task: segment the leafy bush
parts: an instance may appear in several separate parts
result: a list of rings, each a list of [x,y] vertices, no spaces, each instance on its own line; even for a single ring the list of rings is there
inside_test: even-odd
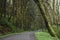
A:
[[[57,32],[57,35],[60,40],[60,28]]]
[[[0,31],[3,33],[7,32],[5,33],[11,32],[15,32],[16,31],[16,27],[10,22],[8,22],[8,19],[7,19],[3,17],[2,19],[1,17],[0,24],[0,28],[1,26]],[[9,32],[9,30],[10,30],[10,31]]]

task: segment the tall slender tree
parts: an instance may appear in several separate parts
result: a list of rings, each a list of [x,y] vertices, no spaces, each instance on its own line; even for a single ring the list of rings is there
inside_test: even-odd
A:
[[[5,12],[6,14],[6,0],[0,0],[0,13],[1,17],[2,15],[6,16]]]

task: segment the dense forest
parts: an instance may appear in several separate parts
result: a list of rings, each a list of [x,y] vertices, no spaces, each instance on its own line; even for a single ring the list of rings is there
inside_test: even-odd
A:
[[[18,34],[18,32],[29,31],[34,31],[41,30],[47,32],[49,32],[51,36],[58,37],[60,38],[60,26],[59,28],[60,24],[60,19],[59,8],[59,4],[58,0],[0,0],[0,34],[3,35],[11,33],[13,33],[17,32]]]

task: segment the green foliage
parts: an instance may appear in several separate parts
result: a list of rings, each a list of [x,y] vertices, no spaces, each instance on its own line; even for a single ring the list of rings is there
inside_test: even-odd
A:
[[[37,40],[52,40],[52,38],[50,34],[45,32],[36,32],[35,35]]]
[[[56,33],[57,36],[60,40],[60,26],[58,25],[52,25],[52,27]]]
[[[60,27],[57,31],[57,35],[60,40]]]
[[[52,37],[49,33],[43,32],[36,32],[35,35],[37,40],[60,40],[56,37]]]
[[[13,31],[11,32],[15,32],[16,31],[16,27],[10,22],[5,18],[1,18],[0,23],[1,26],[7,27]],[[3,29],[3,31],[4,31],[4,30]],[[7,31],[8,31],[8,30],[7,29]]]
[[[0,20],[0,24],[5,25],[7,24],[8,20],[4,18],[1,18]]]

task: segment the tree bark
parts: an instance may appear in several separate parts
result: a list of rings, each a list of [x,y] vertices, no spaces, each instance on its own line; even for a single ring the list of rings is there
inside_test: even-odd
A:
[[[41,0],[34,0],[37,5],[39,8],[41,12],[41,14],[43,17],[45,22],[46,28],[47,28],[49,33],[51,34],[49,35],[56,37],[56,35],[54,31],[48,21],[46,15],[45,17],[46,12],[45,11],[44,6]]]

